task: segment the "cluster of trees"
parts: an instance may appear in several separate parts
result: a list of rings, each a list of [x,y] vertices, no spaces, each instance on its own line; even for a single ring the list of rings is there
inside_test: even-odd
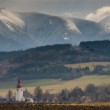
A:
[[[92,51],[92,53],[94,53],[98,55],[109,56],[110,56],[110,41],[109,40],[105,40],[103,41],[92,41],[82,42],[80,43],[80,47],[85,50],[86,49],[90,49],[88,50]]]
[[[60,94],[58,95],[61,97],[60,100],[61,98],[60,102],[64,102],[68,103],[69,102],[73,103],[74,101],[74,103],[78,102],[76,103],[85,102],[110,102],[110,85],[94,86],[96,85],[90,84],[85,88],[87,89],[83,90],[82,89],[77,87],[78,88],[75,88],[71,91],[66,90],[62,90]]]
[[[47,91],[43,92],[43,91],[40,87],[36,87],[34,91],[34,94],[32,94],[27,90],[24,91],[24,97],[33,98],[34,100],[35,101],[39,103],[77,103],[92,102],[110,102],[110,85],[106,85],[96,86],[92,84],[89,84],[85,89],[85,90],[80,89],[82,88],[77,87],[71,90],[64,89],[60,92],[56,94],[51,94]],[[9,99],[13,98],[13,94],[9,89],[8,95],[7,93],[7,98]]]

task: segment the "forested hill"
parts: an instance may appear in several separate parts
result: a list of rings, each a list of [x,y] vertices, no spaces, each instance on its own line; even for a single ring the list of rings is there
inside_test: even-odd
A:
[[[48,46],[33,48],[23,51],[4,52],[0,52],[0,76],[1,80],[17,79],[15,78],[20,77],[21,77],[24,79],[33,79],[52,78],[67,79],[76,78],[82,75],[82,69],[81,71],[70,69],[64,66],[66,64],[71,64],[85,62],[99,62],[97,61],[106,62],[104,61],[109,62],[110,60],[110,41],[94,41],[92,42],[81,42],[79,46],[77,46],[73,47],[73,46],[69,44],[65,44]]]

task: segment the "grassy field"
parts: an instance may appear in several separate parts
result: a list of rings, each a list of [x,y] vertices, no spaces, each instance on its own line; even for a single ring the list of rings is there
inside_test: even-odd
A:
[[[32,94],[34,89],[34,88],[38,86],[41,86],[44,91],[47,90],[51,93],[55,93],[61,91],[63,89],[69,89],[69,90],[74,88],[77,87],[77,86],[83,88],[81,89],[85,89],[86,86],[91,83],[91,84],[100,85],[106,84],[110,84],[110,76],[104,75],[99,76],[95,75],[91,76],[86,76],[73,80],[66,81],[58,80],[49,79],[41,80],[33,80],[23,81],[22,84],[23,82],[23,87],[24,89],[28,89]],[[15,94],[16,82],[11,81],[9,82],[0,82],[0,84],[3,86],[0,86],[0,94],[1,96],[5,96],[6,95],[8,90],[11,89]]]
[[[21,103],[23,104],[0,104],[0,110],[110,110],[110,103],[105,104],[107,103],[100,103],[86,104],[37,104],[35,103],[31,104],[27,103],[29,104],[25,103]]]
[[[101,66],[105,66],[110,65],[110,62],[89,62],[87,63],[83,63],[73,64],[69,64],[65,65],[65,67],[72,68],[80,68],[89,67],[91,71],[94,69],[94,66],[101,65]]]

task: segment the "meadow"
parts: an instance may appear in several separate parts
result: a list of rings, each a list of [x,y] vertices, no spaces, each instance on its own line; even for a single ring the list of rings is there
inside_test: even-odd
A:
[[[28,89],[29,92],[33,93],[33,92],[35,88],[35,87],[40,86],[41,86],[41,87],[44,91],[48,90],[51,93],[55,93],[59,92],[63,89],[68,89],[70,90],[76,87],[81,87],[79,88],[85,89],[85,87],[89,84],[93,84],[97,86],[105,84],[110,84],[110,76],[108,75],[103,75],[99,76],[97,75],[94,75],[90,76],[84,76],[80,78],[72,80],[69,80],[65,81],[60,79],[56,80],[52,79],[34,80],[25,80],[27,81],[23,80],[22,82],[23,86],[24,89]],[[7,93],[9,89],[13,91],[15,93],[16,86],[16,82],[11,81],[9,82],[2,82],[0,83],[2,86],[0,88],[0,96],[6,96]]]

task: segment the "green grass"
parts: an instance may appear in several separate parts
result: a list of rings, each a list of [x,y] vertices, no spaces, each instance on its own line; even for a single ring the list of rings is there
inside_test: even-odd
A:
[[[41,80],[28,80],[21,82],[23,83],[23,87],[24,89],[28,89],[32,94],[34,89],[37,86],[41,86],[44,91],[47,90],[52,93],[56,93],[62,90],[63,89],[68,89],[70,90],[76,87],[82,87],[80,88],[85,89],[86,86],[91,83],[91,84],[95,84],[96,86],[106,84],[110,84],[110,76],[104,75],[99,76],[95,75],[91,76],[86,76],[73,80],[66,81],[58,80],[49,79]],[[9,82],[0,82],[0,94],[1,96],[5,96],[8,90],[11,89],[15,94],[16,82],[14,81],[15,82],[11,81]]]

